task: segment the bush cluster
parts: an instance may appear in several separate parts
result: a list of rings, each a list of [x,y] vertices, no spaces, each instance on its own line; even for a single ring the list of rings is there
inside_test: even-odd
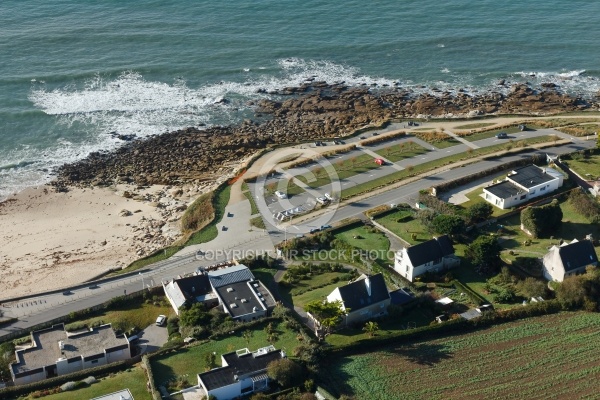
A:
[[[568,201],[572,205],[576,212],[582,215],[589,220],[590,223],[600,223],[600,205],[589,195],[580,190],[572,190],[569,196]]]
[[[390,134],[383,136],[375,136],[371,138],[367,139],[361,141],[361,145],[366,146],[368,146],[376,144],[395,139],[395,138],[402,137],[406,136],[406,132],[402,131],[401,131],[391,134]]]
[[[537,207],[528,207],[521,211],[520,221],[524,228],[531,233],[532,237],[536,238],[549,233],[556,229],[562,221],[563,215],[562,210],[557,199],[553,199],[551,203]]]

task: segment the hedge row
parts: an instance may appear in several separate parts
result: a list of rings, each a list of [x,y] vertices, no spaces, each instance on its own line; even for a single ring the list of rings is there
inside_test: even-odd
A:
[[[520,319],[555,313],[562,311],[563,309],[557,300],[543,301],[545,302],[534,303],[521,307],[500,311],[492,311],[484,313],[481,317],[472,320],[456,319],[439,324],[430,325],[408,330],[399,331],[395,334],[384,336],[377,336],[360,340],[350,344],[328,348],[324,350],[329,356],[339,357],[364,353],[368,351],[395,344],[399,345],[412,341],[423,341],[438,338],[445,335],[466,333],[500,323],[509,322]]]
[[[153,374],[148,355],[143,355],[141,365],[146,372],[147,378],[149,385],[149,387],[153,400],[161,400],[162,398],[160,393],[156,387]]]
[[[373,137],[368,139],[363,140],[359,143],[363,146],[369,146],[380,143],[392,140],[399,137],[403,137],[407,136],[407,133],[403,131],[399,131],[401,132],[396,132],[391,134],[376,136]]]
[[[437,196],[441,193],[449,191],[449,190],[488,176],[502,171],[511,170],[517,167],[532,164],[539,164],[545,161],[545,156],[540,154],[534,154],[532,156],[506,163],[500,164],[494,167],[450,181],[434,186]]]
[[[453,280],[452,283],[456,289],[467,294],[472,301],[478,305],[482,305],[483,304],[488,303],[488,301],[477,293],[465,285],[463,285],[460,281],[456,280]]]

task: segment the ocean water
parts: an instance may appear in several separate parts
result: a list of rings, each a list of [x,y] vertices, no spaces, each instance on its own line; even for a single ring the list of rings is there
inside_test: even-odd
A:
[[[421,92],[435,87],[453,90],[465,88],[474,93],[494,89],[501,78],[511,82],[556,82],[565,91],[591,97],[600,90],[600,52],[598,48],[600,2],[585,0],[474,1],[388,0],[329,2],[306,0],[302,2],[263,0],[225,2],[209,0],[150,1],[32,0],[1,0],[0,5],[0,199],[16,191],[48,181],[55,167],[84,157],[91,151],[115,148],[123,143],[108,133],[113,132],[146,136],[185,127],[235,123],[252,112],[247,101],[270,96],[257,89],[271,90],[300,84],[310,77],[330,82],[398,84]],[[231,101],[226,104],[218,103],[223,97]]]

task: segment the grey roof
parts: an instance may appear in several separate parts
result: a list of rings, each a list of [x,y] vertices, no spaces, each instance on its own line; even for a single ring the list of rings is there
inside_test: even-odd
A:
[[[236,377],[238,377],[262,373],[272,361],[279,360],[285,356],[281,351],[271,347],[271,349],[267,348],[259,350],[253,353],[249,352],[245,354],[239,355],[235,352],[225,354],[222,356],[227,364],[227,366],[215,369],[198,375],[199,378],[203,383],[208,391],[236,383]]]
[[[469,310],[463,313],[459,314],[461,317],[467,320],[469,320],[480,317],[483,314],[476,309],[469,309]]]
[[[253,275],[247,266],[241,264],[235,266],[219,269],[214,271],[210,271],[208,274],[210,282],[214,288],[216,288],[234,283],[253,280],[255,279]]]
[[[523,190],[511,182],[509,181],[504,181],[484,188],[484,190],[489,192],[495,196],[502,199],[507,199],[519,194],[520,192],[524,193]]]
[[[103,325],[81,333],[67,335],[63,323],[46,329],[32,332],[34,347],[29,348],[17,352],[21,355],[16,363],[12,365],[15,373],[27,371],[54,364],[61,357],[68,359],[76,357],[82,357],[86,358],[100,355],[104,355],[105,349],[117,347],[129,347],[129,343],[124,336],[117,337],[115,333],[110,325]],[[64,347],[62,351],[59,346],[59,341],[63,341]]]
[[[255,312],[254,308],[261,311],[267,309],[258,298],[256,291],[252,286],[254,283],[260,285],[260,283],[253,281],[245,281],[219,287],[215,289],[221,298],[225,306],[233,318],[237,317]]]
[[[408,256],[413,266],[419,266],[431,261],[432,261],[454,254],[454,250],[451,239],[446,235],[444,235],[410,247],[409,246],[406,250]]]
[[[592,242],[588,240],[583,240],[581,241],[575,242],[558,248],[559,254],[566,272],[578,269],[589,265],[598,263],[598,259]]]
[[[357,280],[347,285],[338,288],[345,308],[349,308],[351,313],[353,312],[385,300],[390,298],[383,276],[381,273],[372,276]],[[370,296],[367,287],[367,278],[371,285]]]
[[[528,189],[556,179],[557,178],[547,173],[540,168],[532,164],[513,170],[513,174],[509,175],[509,179]]]
[[[212,293],[212,288],[208,276],[204,274],[200,274],[175,280],[163,285],[166,294],[176,305],[177,309],[178,309],[185,304],[195,302],[199,297],[203,298]]]
[[[403,290],[402,289],[398,289],[389,293],[391,301],[391,304],[398,305],[406,304],[407,303],[413,300],[415,298]]]

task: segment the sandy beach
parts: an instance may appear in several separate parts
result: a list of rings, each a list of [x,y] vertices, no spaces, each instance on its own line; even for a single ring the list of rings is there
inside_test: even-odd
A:
[[[28,189],[13,196],[0,204],[0,298],[4,299],[64,287],[91,279],[112,268],[120,268],[153,251],[172,243],[180,236],[178,220],[187,203],[199,193],[200,188],[181,188],[158,186],[137,190],[133,187],[120,186],[115,188],[71,189],[65,193],[57,193],[46,187]]]

